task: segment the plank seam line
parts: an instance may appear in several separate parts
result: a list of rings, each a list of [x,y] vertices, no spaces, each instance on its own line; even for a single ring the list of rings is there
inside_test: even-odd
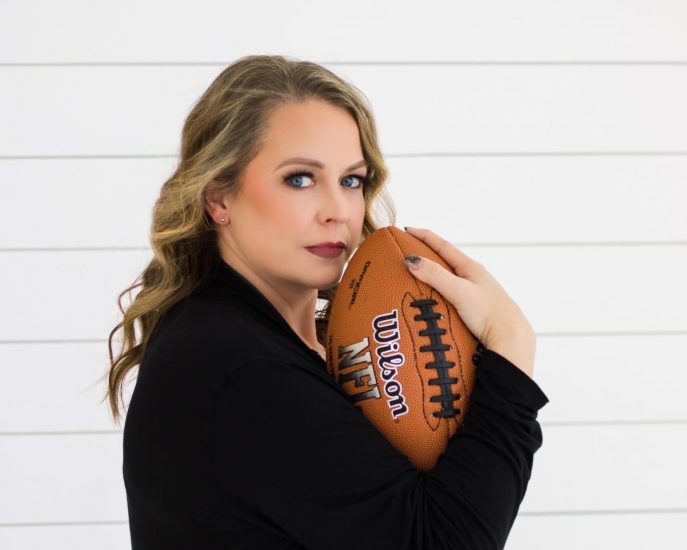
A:
[[[605,510],[537,511],[523,511],[519,512],[518,516],[536,517],[553,516],[577,516],[600,515],[625,515],[648,514],[683,514],[687,513],[687,508],[669,508],[665,509],[633,509],[625,510],[621,509]],[[102,521],[41,522],[0,523],[0,528],[44,527],[81,526],[97,526],[120,525],[129,525],[127,520],[106,520]]]
[[[682,66],[687,65],[687,60],[462,60],[396,60],[368,60],[328,61],[324,60],[315,62],[327,66],[502,66],[635,66]],[[30,62],[0,63],[0,67],[6,68],[25,67],[145,67],[157,66],[164,67],[209,66],[227,67],[227,61],[100,61],[66,62]]]
[[[520,516],[572,516],[595,515],[621,515],[644,514],[683,514],[687,513],[687,508],[660,508],[658,509],[621,509],[599,510],[572,510],[568,511],[564,510],[558,511],[524,511],[519,513]]]
[[[457,157],[570,157],[607,156],[687,156],[687,151],[679,150],[647,151],[643,150],[633,151],[624,151],[500,151],[490,152],[486,151],[438,152],[390,153],[384,155],[387,159],[396,158]],[[134,159],[156,159],[177,158],[178,154],[95,154],[91,155],[83,154],[73,155],[0,155],[0,160],[60,160],[117,159],[121,160]]]
[[[493,248],[501,248],[570,247],[592,248],[597,247],[632,247],[687,246],[687,241],[678,240],[676,241],[602,241],[592,242],[584,241],[546,242],[452,242],[456,247]],[[114,252],[152,251],[151,246],[87,246],[81,247],[75,246],[73,247],[0,247],[0,253],[27,252]]]
[[[86,526],[96,526],[119,525],[128,525],[128,520],[114,520],[110,521],[104,520],[106,521],[85,521],[63,522],[33,522],[11,523],[0,523],[0,528],[43,527],[57,527]]]
[[[669,336],[683,336],[687,335],[687,330],[676,330],[672,331],[610,331],[588,332],[536,332],[536,337],[548,338],[569,337],[573,338],[582,337],[615,337],[619,336],[636,337]],[[89,344],[93,343],[102,344],[108,343],[108,339],[104,338],[85,338],[81,339],[77,338],[65,338],[63,339],[30,339],[20,340],[10,339],[0,340],[0,345],[28,345],[45,344],[49,345],[54,344]]]
[[[652,426],[661,425],[687,425],[687,419],[659,419],[655,420],[610,420],[588,421],[541,421],[539,422],[542,427],[578,427],[601,426],[631,426],[648,425]],[[45,431],[14,431],[0,432],[0,437],[11,437],[76,436],[101,435],[123,435],[123,429],[113,429],[111,430],[67,430]]]

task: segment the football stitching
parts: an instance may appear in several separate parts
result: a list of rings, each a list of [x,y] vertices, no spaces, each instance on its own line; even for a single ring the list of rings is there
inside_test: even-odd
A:
[[[441,403],[441,410],[431,414],[438,418],[453,418],[461,411],[453,406],[453,402],[460,400],[460,394],[452,394],[452,386],[458,382],[458,378],[449,376],[449,370],[455,363],[447,358],[445,352],[452,348],[450,344],[442,342],[442,336],[447,335],[447,329],[440,327],[436,321],[442,316],[432,308],[438,302],[431,298],[413,301],[410,305],[418,308],[421,313],[415,316],[414,320],[424,322],[428,327],[419,331],[419,335],[429,338],[430,344],[419,347],[421,351],[431,351],[435,360],[424,364],[424,369],[435,369],[436,377],[430,379],[428,384],[440,386],[440,395],[431,397],[430,402]]]

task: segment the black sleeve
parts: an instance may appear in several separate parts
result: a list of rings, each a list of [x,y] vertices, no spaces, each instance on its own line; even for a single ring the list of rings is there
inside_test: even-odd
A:
[[[258,360],[243,366],[228,379],[216,402],[214,434],[215,472],[220,493],[234,503],[238,502],[288,533],[304,547],[314,549],[474,550],[503,548],[530,480],[534,452],[543,444],[536,412],[549,401],[534,380],[496,352],[486,350],[477,368],[476,379],[466,415],[434,469],[426,473],[416,470],[405,456],[396,450],[348,399],[314,373],[276,360]]]

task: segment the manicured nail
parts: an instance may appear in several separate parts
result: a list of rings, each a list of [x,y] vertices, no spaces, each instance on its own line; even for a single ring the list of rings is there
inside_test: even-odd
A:
[[[423,259],[415,255],[406,255],[404,258],[408,266],[412,269],[418,269],[420,264],[422,260]]]

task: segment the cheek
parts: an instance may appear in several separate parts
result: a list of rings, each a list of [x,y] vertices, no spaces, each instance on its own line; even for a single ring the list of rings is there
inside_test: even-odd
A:
[[[366,205],[364,197],[361,192],[357,205],[357,222],[362,225],[365,215]]]
[[[298,227],[299,219],[297,210],[298,206],[297,202],[289,199],[288,195],[279,192],[278,188],[267,186],[261,186],[256,188],[251,198],[256,215],[264,226],[269,226],[277,230],[281,230]]]

